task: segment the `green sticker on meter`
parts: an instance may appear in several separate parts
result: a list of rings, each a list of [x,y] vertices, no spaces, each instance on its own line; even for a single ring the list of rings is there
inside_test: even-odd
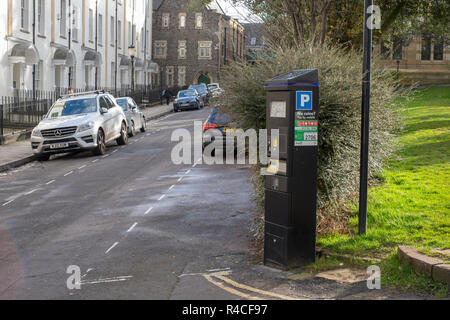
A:
[[[319,121],[315,120],[296,120],[295,127],[295,132],[294,143],[295,147],[310,146],[318,146],[318,127]]]

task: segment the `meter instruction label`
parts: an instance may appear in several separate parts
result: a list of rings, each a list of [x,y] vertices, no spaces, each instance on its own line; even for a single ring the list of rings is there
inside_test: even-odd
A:
[[[300,110],[307,111],[313,110],[313,92],[311,91],[297,91],[296,94],[296,110]]]
[[[317,119],[318,116],[316,112],[306,112],[300,111],[296,113],[295,122],[295,128],[294,145],[295,147],[312,146],[318,146],[318,131],[319,122]]]

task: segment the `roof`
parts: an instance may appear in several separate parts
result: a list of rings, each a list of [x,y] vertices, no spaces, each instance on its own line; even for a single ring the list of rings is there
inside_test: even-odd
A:
[[[159,9],[162,4],[164,0],[153,0],[153,10],[155,11]]]

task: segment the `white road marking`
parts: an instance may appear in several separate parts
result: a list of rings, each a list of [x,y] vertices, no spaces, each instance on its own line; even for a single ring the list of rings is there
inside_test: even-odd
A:
[[[87,165],[84,165],[80,167],[79,166],[78,170],[81,170],[87,167]]]
[[[106,158],[110,156],[110,154],[106,154],[108,155],[105,155],[101,158]]]
[[[106,254],[107,254],[116,247],[119,243],[120,242],[117,242],[113,244],[105,253]]]
[[[191,171],[191,169],[190,169],[184,174],[188,175]]]
[[[5,206],[13,202],[14,200],[15,199],[11,200],[3,204],[2,206]]]
[[[183,179],[183,177],[180,177],[178,180],[178,182],[181,182]]]
[[[166,196],[165,194],[161,196],[158,200],[159,201],[163,200]]]
[[[95,159],[97,160],[93,160],[92,163],[95,163],[99,161],[99,159]]]
[[[91,271],[94,271],[92,270],[94,269],[90,268],[85,272],[87,273],[82,276],[82,279],[86,277]]]
[[[24,195],[30,195],[39,190],[40,189],[36,189],[32,190],[29,192]]]
[[[73,171],[69,172],[68,173],[63,176],[66,177],[74,173],[73,172]]]
[[[168,190],[169,191],[171,191],[175,186],[176,185],[172,185]]]
[[[137,222],[133,224],[127,231],[127,233],[129,233],[139,224]]]
[[[129,279],[134,278],[131,276],[120,276],[122,277],[107,278],[90,281],[81,281],[81,285],[97,284],[108,283],[121,282],[131,280]]]
[[[51,180],[53,181],[49,181],[47,184],[46,182],[46,185],[50,185],[54,183],[56,180]]]
[[[153,207],[150,208],[146,211],[144,215],[146,215],[150,213],[153,209]]]
[[[114,153],[118,152],[118,150],[115,150],[111,153],[115,154]]]

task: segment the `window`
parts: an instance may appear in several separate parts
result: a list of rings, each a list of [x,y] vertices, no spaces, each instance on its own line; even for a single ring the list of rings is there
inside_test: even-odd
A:
[[[184,29],[186,25],[186,13],[180,13],[179,16],[179,27],[180,29]]]
[[[195,28],[198,29],[202,29],[203,27],[203,17],[202,13],[196,13],[195,20]]]
[[[131,46],[133,44],[132,37],[132,29],[131,22],[128,22],[128,46]]]
[[[67,26],[66,21],[67,11],[66,0],[61,0],[60,5],[60,15],[59,20],[60,18],[60,36],[62,37],[66,37],[67,31]]]
[[[200,41],[199,44],[199,58],[202,59],[210,59],[212,58],[212,54],[211,50],[212,42],[210,41]]]
[[[424,37],[422,40],[421,56],[421,60],[430,60],[431,58],[431,37]]]
[[[111,64],[111,82],[110,87],[115,87],[116,82],[115,77],[116,72],[115,68],[115,64],[113,61]]]
[[[42,81],[42,73],[43,63],[41,59],[37,65],[36,63],[35,70],[35,88],[36,90],[40,90],[43,88],[41,87]]]
[[[402,60],[402,40],[399,38],[395,38],[393,44],[393,54],[392,58],[395,60]]]
[[[172,66],[168,66],[166,70],[166,80],[167,80],[166,84],[168,87],[172,87],[174,83],[174,67]]]
[[[94,18],[93,16],[94,14],[92,9],[89,9],[89,41],[92,42],[94,41]]]
[[[73,26],[72,31],[72,39],[73,41],[77,41],[79,40],[78,35],[79,26],[78,7],[74,6],[73,8],[72,25]]]
[[[443,57],[444,45],[443,41],[439,41],[434,43],[433,52],[434,50],[433,56],[433,60],[443,60]]]
[[[391,52],[390,49],[390,43],[386,41],[382,41],[381,44],[380,50],[381,58],[384,59],[389,59],[390,57]]]
[[[103,17],[100,13],[98,16],[97,27],[97,39],[99,44],[101,44],[103,41]]]
[[[179,41],[178,44],[179,42],[178,55],[179,59],[185,59],[186,57],[186,41]]]
[[[37,27],[38,34],[43,35],[45,34],[45,0],[38,0],[37,16],[38,28]]]
[[[158,58],[166,58],[167,54],[167,41],[163,40],[165,41],[155,41],[155,57]]]
[[[29,18],[29,0],[21,0],[21,29],[26,30],[28,30]]]
[[[162,18],[162,26],[163,28],[167,28],[169,27],[170,19],[170,14],[168,13],[163,13]]]
[[[114,46],[115,42],[115,18],[111,16],[110,19],[111,22],[110,27],[110,36],[111,34],[110,41],[110,45],[113,46]]]
[[[251,45],[254,46],[256,45],[256,38],[254,37],[252,38],[251,39]]]
[[[122,23],[119,19],[118,21],[117,30],[117,34],[118,48],[122,48]]]
[[[182,66],[180,66],[178,70],[178,86],[181,87],[185,86],[186,84],[186,67]]]

